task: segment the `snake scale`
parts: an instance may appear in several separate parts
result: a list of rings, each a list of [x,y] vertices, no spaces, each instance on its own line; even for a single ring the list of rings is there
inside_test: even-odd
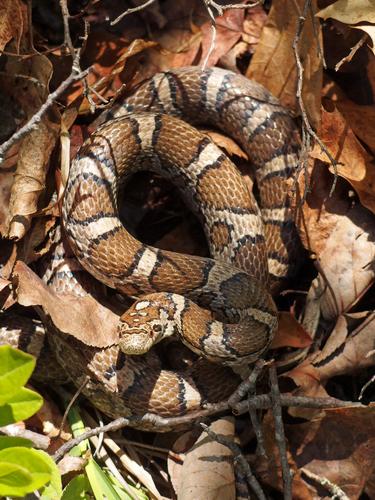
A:
[[[92,402],[110,416],[151,413],[166,417],[193,414],[202,408],[203,402],[217,402],[228,396],[238,382],[230,368],[250,363],[259,358],[269,346],[277,326],[277,312],[269,289],[295,272],[299,248],[295,222],[295,204],[291,183],[298,164],[299,142],[296,127],[288,111],[262,86],[230,71],[217,68],[201,69],[190,66],[157,74],[139,87],[131,97],[106,114],[107,121],[83,144],[72,164],[62,209],[62,225],[66,239],[83,269],[102,283],[125,294],[140,297],[119,319],[120,345],[102,349],[84,346],[76,339],[54,334],[50,341],[55,355],[78,386],[88,374],[90,379],[84,391]],[[186,203],[202,222],[212,258],[196,257],[157,249],[140,242],[125,229],[119,218],[119,194],[131,175],[140,170],[151,170],[168,179],[179,188]],[[196,123],[210,124],[237,140],[253,164],[262,211],[234,165],[210,139],[191,126]],[[190,366],[180,371],[165,370],[152,345],[175,333],[200,358]],[[68,260],[62,243],[56,242],[55,261]],[[58,281],[50,271],[48,281],[51,287],[66,277],[59,266]]]

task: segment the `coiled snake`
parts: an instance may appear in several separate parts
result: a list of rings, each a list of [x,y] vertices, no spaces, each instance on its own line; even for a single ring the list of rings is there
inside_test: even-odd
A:
[[[194,352],[210,361],[231,366],[247,364],[259,358],[269,346],[277,326],[277,311],[268,289],[270,285],[293,273],[298,249],[291,182],[297,166],[299,143],[295,126],[289,114],[266,89],[242,76],[217,68],[202,70],[190,67],[158,74],[138,88],[134,95],[111,113],[111,120],[102,125],[83,145],[72,164],[62,211],[63,228],[69,244],[83,268],[104,284],[128,295],[140,297],[119,320],[120,344],[106,349],[97,349],[81,345],[74,339],[53,338],[52,345],[58,359],[78,385],[88,373],[90,378],[84,393],[102,410],[113,416],[150,412],[165,416],[176,416],[199,410],[204,401],[218,401],[227,396],[236,382],[228,368],[212,364],[200,359],[187,370],[173,372],[162,368],[158,357],[150,347],[163,338],[175,334]],[[157,172],[179,187],[186,202],[202,221],[212,257],[208,259],[159,250],[141,243],[126,231],[118,218],[118,194],[132,173],[145,169]],[[234,165],[207,137],[179,118],[194,123],[207,123],[221,129],[240,143],[254,166],[262,213]]]

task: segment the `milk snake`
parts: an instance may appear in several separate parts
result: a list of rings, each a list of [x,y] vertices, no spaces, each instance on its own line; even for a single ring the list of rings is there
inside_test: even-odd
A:
[[[84,391],[92,402],[110,416],[153,413],[163,416],[175,416],[197,412],[205,401],[219,401],[228,396],[238,381],[227,366],[243,366],[258,359],[268,348],[277,327],[277,311],[269,290],[296,270],[299,248],[295,219],[296,208],[292,187],[298,163],[299,141],[296,127],[288,111],[262,86],[230,71],[214,68],[203,70],[190,66],[157,74],[138,88],[133,95],[105,115],[106,121],[82,146],[72,164],[62,210],[62,223],[64,234],[80,265],[67,255],[62,242],[56,241],[54,257],[68,267],[74,261],[71,273],[65,270],[55,279],[53,265],[44,278],[54,288],[65,279],[80,294],[87,293],[76,286],[75,275],[83,269],[102,283],[125,294],[140,297],[119,320],[120,344],[104,349],[93,348],[65,335],[53,335],[50,342],[57,359],[78,386],[88,373],[89,381]],[[178,187],[186,203],[202,222],[212,259],[163,251],[141,243],[126,230],[119,220],[119,194],[131,175],[145,169],[159,173]],[[236,140],[247,154],[253,166],[262,211],[234,165],[208,137],[186,123],[205,123],[220,129]],[[163,369],[159,358],[151,345],[175,333],[183,342],[200,357],[192,366],[181,371]]]

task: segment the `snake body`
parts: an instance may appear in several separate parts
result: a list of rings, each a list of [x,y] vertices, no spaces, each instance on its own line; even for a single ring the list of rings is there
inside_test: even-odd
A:
[[[295,125],[287,110],[262,86],[234,73],[216,68],[202,70],[191,67],[160,73],[140,86],[133,95],[106,116],[111,119],[96,130],[81,148],[72,164],[62,210],[63,228],[69,244],[82,267],[102,283],[128,295],[140,297],[119,320],[120,345],[102,349],[81,345],[77,339],[54,336],[52,342],[57,358],[78,385],[88,373],[90,379],[84,391],[94,404],[111,416],[151,412],[165,417],[197,412],[205,401],[219,401],[229,395],[237,381],[226,367],[247,364],[259,358],[269,346],[277,326],[277,311],[269,291],[270,286],[293,274],[297,259],[298,245],[294,221],[295,209],[291,180],[297,168],[299,144]],[[159,173],[177,186],[189,207],[202,221],[212,258],[208,259],[163,251],[141,243],[124,228],[119,219],[119,194],[133,172],[146,169]],[[219,128],[239,142],[254,166],[263,213],[233,164],[207,137],[180,118],[193,123],[205,123]],[[219,366],[200,359],[184,371],[164,370],[151,345],[175,333],[193,351]],[[64,251],[60,243],[56,246],[63,259]]]

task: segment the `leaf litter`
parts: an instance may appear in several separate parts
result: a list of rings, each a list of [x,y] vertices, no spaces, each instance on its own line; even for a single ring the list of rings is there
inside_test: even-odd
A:
[[[301,237],[307,256],[303,270],[279,299],[280,325],[270,353],[281,369],[280,388],[283,395],[333,398],[353,402],[353,408],[319,409],[290,407],[284,410],[287,464],[293,473],[292,498],[321,498],[336,490],[353,499],[374,491],[374,408],[354,406],[362,392],[366,403],[374,399],[375,332],[373,291],[374,281],[374,107],[375,86],[374,35],[374,10],[370,0],[351,1],[312,1],[298,45],[303,67],[302,98],[309,122],[337,164],[333,166],[318,144],[311,149],[307,166],[297,179],[302,198],[299,222]],[[71,157],[96,124],[94,117],[127,94],[141,81],[160,70],[203,63],[209,53],[208,65],[218,65],[244,74],[268,87],[300,121],[302,113],[295,89],[299,77],[293,50],[298,20],[306,3],[302,1],[272,2],[247,9],[229,9],[215,19],[215,40],[207,8],[215,2],[165,1],[125,17],[116,26],[108,24],[126,9],[107,2],[72,7],[70,27],[76,48],[85,40],[80,64],[91,69],[86,81],[72,84],[22,141],[12,143],[0,165],[1,228],[0,291],[2,309],[32,318],[41,310],[56,327],[90,345],[107,346],[116,342],[115,323],[124,305],[114,292],[106,291],[99,303],[95,297],[76,298],[67,294],[57,294],[48,289],[35,274],[35,263],[48,253]],[[147,487],[151,498],[235,498],[236,489],[246,475],[240,473],[232,450],[196,428],[186,434],[147,434],[127,428],[112,434],[106,448],[124,477],[129,473]],[[0,129],[1,143],[9,139],[39,108],[70,72],[71,58],[65,46],[61,12],[36,1],[30,20],[23,3],[3,1],[1,6],[0,45],[3,52],[0,109],[3,124]],[[145,174],[132,181],[132,193],[124,213],[138,213],[134,231],[150,222],[142,236],[150,243],[158,242],[164,248],[207,256],[205,241],[199,234],[199,226],[165,181]],[[266,455],[256,445],[256,423],[247,415],[215,420],[211,425],[212,432],[237,444],[264,492],[271,497],[284,489],[273,411],[257,410]],[[231,139],[211,130],[210,135],[240,167],[251,187],[251,171],[243,165],[247,157]],[[59,422],[58,409],[45,394],[47,408],[40,412],[40,431],[57,440],[51,420]],[[70,470],[83,470],[80,460],[65,466]],[[260,377],[258,391],[268,391],[264,379]],[[91,25],[85,35],[84,19]],[[337,186],[330,196],[333,181]],[[53,34],[50,25],[58,26]]]

